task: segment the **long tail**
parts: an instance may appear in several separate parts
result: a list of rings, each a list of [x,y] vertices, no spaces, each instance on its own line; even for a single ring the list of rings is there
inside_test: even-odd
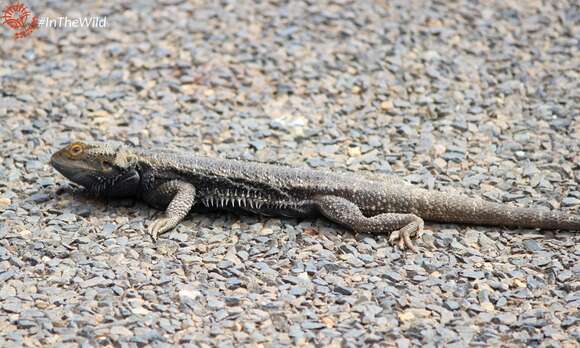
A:
[[[495,203],[462,195],[452,194],[428,190],[413,190],[411,202],[411,210],[419,216],[427,220],[473,224],[505,226],[528,228],[580,230],[580,216],[560,211],[551,211],[539,208],[527,208]]]

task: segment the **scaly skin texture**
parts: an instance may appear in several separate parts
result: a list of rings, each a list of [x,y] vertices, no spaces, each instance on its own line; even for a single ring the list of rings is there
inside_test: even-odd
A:
[[[550,229],[580,230],[580,217],[563,212],[510,206],[462,196],[417,188],[393,177],[371,177],[295,168],[268,164],[211,158],[165,151],[151,151],[108,144],[88,144],[75,142],[56,152],[50,160],[53,167],[73,182],[83,186],[95,195],[110,197],[136,197],[159,209],[165,209],[165,216],[150,224],[149,232],[153,238],[173,228],[196,206],[229,210],[238,210],[270,216],[305,217],[319,214],[354,231],[376,234],[390,234],[390,242],[417,251],[411,239],[421,231],[424,224],[423,219],[444,222]]]

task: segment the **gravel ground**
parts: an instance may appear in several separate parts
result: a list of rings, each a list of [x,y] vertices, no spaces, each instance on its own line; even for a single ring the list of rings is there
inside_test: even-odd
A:
[[[71,140],[118,140],[146,147],[164,147],[217,156],[283,162],[301,166],[397,174],[418,185],[482,196],[492,200],[578,212],[580,205],[580,8],[572,1],[441,1],[313,1],[309,2],[181,1],[25,1],[36,16],[107,16],[107,28],[39,29],[29,37],[15,41],[6,25],[0,29],[0,299],[0,347],[103,345],[123,347],[184,345],[205,346],[417,346],[524,346],[577,347],[580,341],[580,238],[579,234],[428,223],[418,254],[398,251],[382,237],[354,235],[324,220],[304,221],[245,216],[196,214],[155,244],[142,232],[156,211],[133,201],[104,202],[58,190],[68,184],[46,163],[52,151]]]

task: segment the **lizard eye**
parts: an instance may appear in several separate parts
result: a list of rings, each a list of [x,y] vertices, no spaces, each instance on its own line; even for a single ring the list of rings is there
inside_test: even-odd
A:
[[[69,150],[69,153],[73,156],[75,157],[80,155],[83,153],[84,149],[83,145],[79,143],[74,143],[76,144],[72,144]]]

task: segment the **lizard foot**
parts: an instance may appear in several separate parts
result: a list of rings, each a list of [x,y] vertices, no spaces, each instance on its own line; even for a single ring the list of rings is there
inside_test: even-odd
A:
[[[389,238],[389,242],[394,245],[398,245],[401,250],[407,248],[414,252],[418,252],[418,250],[414,244],[411,238],[417,236],[419,232],[423,230],[424,225],[423,220],[419,218],[419,219],[408,224],[402,228],[398,230],[392,232]]]
[[[158,236],[170,230],[176,226],[180,222],[173,219],[164,217],[156,220],[149,225],[148,232],[155,243],[158,238]]]

